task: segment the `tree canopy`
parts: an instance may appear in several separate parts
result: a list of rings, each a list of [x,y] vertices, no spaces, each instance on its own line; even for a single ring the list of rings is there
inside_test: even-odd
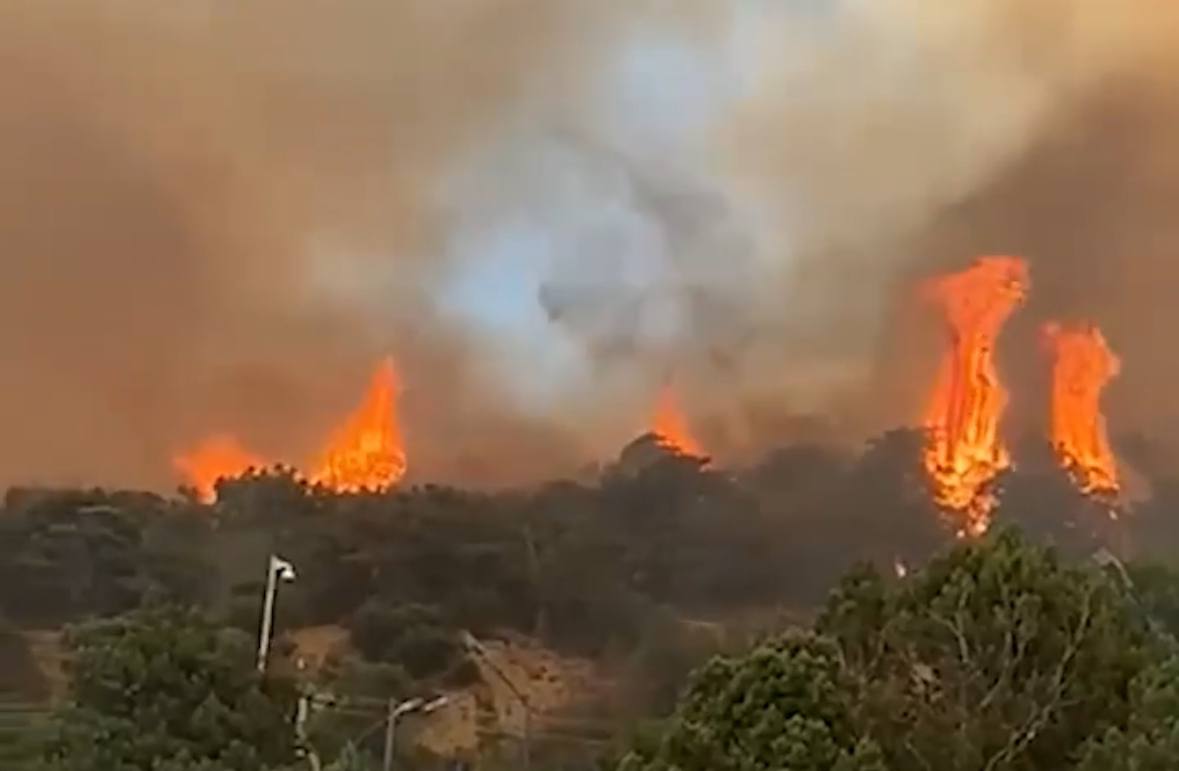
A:
[[[853,719],[855,708],[841,668],[837,649],[827,641],[812,636],[788,637],[762,646],[741,660],[717,658],[698,672],[672,720],[671,727],[655,752],[646,758],[639,752],[622,761],[621,771],[747,771],[771,767],[785,771],[883,771],[878,746],[859,736]]]
[[[1179,672],[1169,635],[1151,622],[1122,580],[1094,565],[1072,566],[1061,561],[1053,550],[1029,544],[1011,530],[977,543],[962,544],[909,578],[890,582],[868,567],[851,572],[833,594],[813,634],[766,643],[744,658],[714,660],[695,677],[655,751],[638,749],[621,764],[624,771],[787,769],[842,769],[968,771],[1095,771],[1102,769],[1179,768]]]
[[[304,626],[334,626],[353,644],[321,672],[332,691],[359,690],[371,699],[421,693],[470,681],[472,667],[459,644],[464,629],[479,636],[523,634],[562,655],[592,658],[621,689],[612,719],[666,718],[688,672],[717,650],[745,650],[752,629],[781,629],[784,618],[810,626],[831,586],[844,577],[807,645],[769,646],[781,671],[822,672],[823,649],[837,652],[839,701],[849,727],[814,737],[815,757],[893,769],[1062,768],[1103,751],[1134,758],[1128,747],[1166,747],[1167,724],[1138,721],[1163,632],[1179,630],[1179,576],[1168,563],[1177,539],[1168,535],[1179,483],[1151,479],[1157,498],[1117,522],[1075,492],[1046,449],[1041,463],[1023,463],[999,481],[996,523],[1016,523],[1037,542],[1056,544],[1060,552],[1041,551],[1008,536],[964,545],[904,581],[894,581],[892,568],[915,570],[953,538],[953,528],[930,502],[920,465],[921,433],[887,432],[857,452],[812,443],[779,448],[745,468],[727,469],[638,440],[601,472],[514,490],[480,491],[428,484],[386,491],[340,494],[309,485],[291,469],[275,468],[220,481],[214,503],[130,491],[14,489],[6,496],[0,521],[0,615],[12,623],[12,666],[30,671],[27,642],[62,624],[112,621],[165,601],[202,608],[191,620],[255,634],[268,555],[277,553],[297,564],[298,581],[282,586],[277,609],[275,650],[293,644],[283,635]],[[1124,578],[1077,566],[1102,544],[1132,544],[1159,564],[1129,564]],[[25,700],[41,700],[48,691],[36,678],[13,677]],[[115,726],[128,735],[138,718],[116,711]],[[888,566],[887,575],[861,568],[847,572],[857,560]],[[207,640],[233,647],[220,630]],[[705,725],[706,711],[696,710],[693,725]],[[639,759],[662,762],[652,749]],[[736,728],[731,743],[747,745]]]
[[[291,684],[275,677],[264,680],[253,669],[249,641],[219,629],[198,613],[172,607],[159,607],[77,628],[69,635],[73,656],[71,676],[71,706],[61,714],[59,730],[49,756],[59,771],[234,771],[275,767],[292,761],[295,693]]]

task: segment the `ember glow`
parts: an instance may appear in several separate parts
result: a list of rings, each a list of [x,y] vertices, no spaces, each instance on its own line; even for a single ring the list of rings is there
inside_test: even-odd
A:
[[[1119,487],[1117,463],[1109,442],[1100,403],[1104,387],[1120,373],[1120,361],[1110,348],[1100,330],[1092,324],[1068,326],[1050,322],[1043,330],[1044,344],[1052,358],[1052,375],[1050,440],[1060,462],[1082,492],[1088,495],[1118,492]]]
[[[937,503],[958,518],[960,535],[981,535],[988,527],[995,500],[987,489],[990,482],[1011,462],[999,435],[999,426],[1008,398],[997,372],[994,357],[995,342],[1004,323],[1024,300],[1030,286],[1026,262],[1014,257],[995,256],[980,258],[967,270],[930,280],[923,286],[926,298],[942,312],[950,338],[923,421],[929,436],[923,460]]]
[[[664,386],[660,391],[652,418],[650,432],[656,436],[663,447],[678,454],[697,457],[704,457],[703,448],[691,431],[681,407],[677,394],[671,386]]]
[[[398,378],[392,359],[386,359],[377,369],[362,403],[335,432],[322,454],[322,458],[312,481],[339,492],[388,489],[398,483],[406,473],[407,461],[397,411],[397,396]]]
[[[252,468],[261,469],[267,465],[266,461],[246,449],[232,435],[223,434],[210,437],[191,451],[173,458],[173,466],[181,477],[185,486],[195,490],[200,500],[211,503],[216,497],[215,486],[219,479],[239,477]]]

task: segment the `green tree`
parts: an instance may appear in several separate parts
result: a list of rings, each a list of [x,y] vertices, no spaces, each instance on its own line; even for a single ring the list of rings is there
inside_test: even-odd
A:
[[[455,632],[445,625],[438,610],[432,607],[410,604],[394,606],[387,605],[378,600],[370,600],[358,610],[353,619],[350,628],[353,644],[369,661],[399,664],[413,677],[421,678],[442,673],[455,664],[462,654]]]
[[[21,624],[53,626],[95,615],[110,616],[136,608],[148,597],[200,601],[204,596],[210,570],[198,550],[208,524],[198,517],[173,511],[165,501],[151,494],[78,491],[11,490],[5,500],[5,516],[0,519],[0,604],[6,616]]]
[[[1148,669],[1136,678],[1131,688],[1132,712],[1127,725],[1110,728],[1087,746],[1077,771],[1171,771],[1179,766],[1179,659],[1172,658],[1159,665]]]
[[[962,543],[909,579],[889,582],[868,566],[852,571],[834,592],[812,638],[791,638],[761,647],[742,660],[718,659],[699,672],[656,748],[638,749],[621,764],[625,771],[745,771],[755,769],[894,769],[898,771],[1072,771],[1080,759],[1082,771],[1158,771],[1179,766],[1179,661],[1162,662],[1173,647],[1169,636],[1157,632],[1123,581],[1093,565],[1069,566],[1051,550],[1030,545],[1008,530],[979,542]]]
[[[756,769],[780,769],[784,771],[885,771],[877,746],[857,733],[837,649],[827,641],[808,637],[789,637],[760,647],[745,659],[716,658],[698,672],[670,724],[670,728],[653,752],[638,751],[623,759],[622,771],[752,771]]]
[[[1179,638],[1179,570],[1169,565],[1151,562],[1138,562],[1127,565],[1127,574],[1132,584],[1133,591],[1143,610],[1158,628],[1174,637]]]
[[[173,607],[159,607],[80,627],[68,636],[72,654],[71,706],[62,713],[50,756],[61,771],[252,771],[281,765],[293,759],[294,690],[291,683],[272,678],[263,681],[253,669],[249,640],[219,629],[198,613]]]
[[[1086,739],[1104,726],[1123,724],[1133,708],[1127,698],[1130,682],[1153,661],[1159,643],[1120,585],[1095,567],[1065,566],[1052,550],[1029,545],[1014,531],[1005,531],[981,542],[961,544],[909,580],[890,586],[866,570],[851,575],[834,594],[818,628],[838,641],[856,689],[859,719],[865,731],[880,741],[893,767],[947,771],[1048,771],[1067,768]]]

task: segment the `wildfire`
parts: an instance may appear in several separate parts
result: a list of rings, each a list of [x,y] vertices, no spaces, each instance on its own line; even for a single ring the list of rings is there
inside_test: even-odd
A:
[[[1102,390],[1120,371],[1120,361],[1110,348],[1100,330],[1092,324],[1070,326],[1050,322],[1043,330],[1043,340],[1053,362],[1052,375],[1050,439],[1061,463],[1084,494],[1115,493],[1119,488],[1117,464],[1108,440],[1105,421],[1100,404]]]
[[[407,471],[407,462],[399,424],[396,406],[398,380],[393,361],[387,358],[377,369],[364,399],[356,410],[334,434],[323,453],[318,470],[311,480],[340,492],[387,489],[400,481]]]
[[[678,454],[697,457],[704,457],[703,448],[693,435],[681,408],[677,394],[671,386],[667,385],[662,388],[657,399],[655,411],[652,417],[650,432],[656,436],[663,447]]]
[[[995,501],[986,488],[998,473],[1010,465],[1009,455],[999,436],[999,423],[1009,397],[997,374],[994,358],[995,342],[1004,323],[1025,298],[1029,287],[1028,266],[1019,258],[1002,256],[983,257],[967,270],[928,281],[924,287],[926,297],[943,312],[949,333],[949,341],[923,421],[929,437],[923,460],[938,504],[961,518],[961,535],[979,535],[986,531]]]
[[[386,489],[398,483],[406,472],[407,464],[396,409],[397,374],[392,359],[385,359],[377,369],[362,403],[334,433],[320,457],[311,481],[339,492]],[[174,458],[173,465],[188,487],[195,488],[203,501],[210,502],[215,498],[214,486],[218,479],[239,477],[252,468],[264,468],[268,463],[246,449],[231,435],[217,435],[206,440],[194,450]]]
[[[201,501],[210,502],[216,498],[215,485],[219,479],[238,477],[253,467],[260,469],[267,465],[263,459],[247,450],[232,435],[222,434],[210,437],[190,452],[173,458],[173,465],[184,481],[185,485],[195,490]]]

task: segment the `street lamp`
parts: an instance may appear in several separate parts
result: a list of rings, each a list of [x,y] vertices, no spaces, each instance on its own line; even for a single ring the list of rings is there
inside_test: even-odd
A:
[[[391,771],[394,754],[397,722],[402,717],[412,713],[429,714],[445,706],[449,703],[448,697],[442,696],[426,703],[422,698],[415,698],[399,703],[394,699],[389,699],[386,727],[383,767],[383,771]]]
[[[524,771],[530,771],[531,765],[531,734],[532,710],[528,699],[512,680],[496,663],[483,644],[468,631],[463,631],[459,637],[466,651],[479,657],[506,686],[511,694],[521,706],[523,713],[523,726],[522,763]]]
[[[258,650],[257,667],[258,672],[265,673],[274,619],[275,601],[279,580],[289,583],[295,581],[296,575],[294,567],[290,562],[272,553],[269,558],[268,564],[267,579],[263,604]]]

